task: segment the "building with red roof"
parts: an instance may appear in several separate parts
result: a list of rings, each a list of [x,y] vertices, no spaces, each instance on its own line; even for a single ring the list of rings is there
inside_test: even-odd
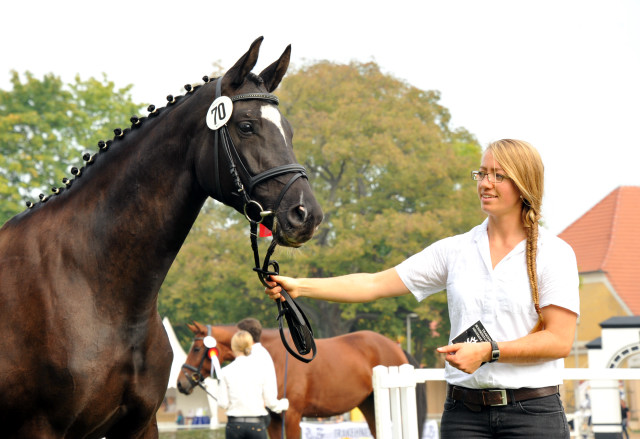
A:
[[[627,316],[640,315],[640,186],[619,186],[562,232],[558,236],[571,245],[576,255],[581,282],[580,294],[581,302],[581,315],[578,330],[578,340],[584,343],[600,336],[600,323],[614,316]]]
[[[602,349],[601,335],[608,322],[618,322],[625,319],[635,319],[633,324],[637,326],[637,319],[640,314],[640,186],[619,186],[558,235],[571,245],[576,255],[581,284],[580,289],[580,317],[577,329],[576,344],[571,354],[565,361],[566,367],[609,367],[604,364],[589,365],[587,349]],[[633,381],[626,384],[630,406],[640,407],[640,383]],[[640,367],[640,355],[624,355],[618,367]],[[572,399],[567,391],[568,399]]]

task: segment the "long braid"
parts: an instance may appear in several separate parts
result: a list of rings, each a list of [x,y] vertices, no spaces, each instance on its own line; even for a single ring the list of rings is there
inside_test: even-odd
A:
[[[535,309],[538,316],[538,320],[531,332],[532,333],[542,330],[544,326],[544,322],[539,303],[539,295],[537,279],[536,257],[537,253],[538,227],[538,223],[537,221],[527,228],[527,238],[526,253],[528,276]]]
[[[540,305],[536,263],[539,228],[539,221],[541,217],[541,206],[544,189],[544,167],[537,151],[527,142],[511,139],[503,139],[491,143],[488,148],[493,154],[495,160],[500,163],[521,194],[521,220],[527,234],[526,249],[526,256],[527,272],[534,306],[538,319],[530,333],[536,332],[544,329],[544,323]]]
[[[527,232],[526,253],[526,257],[527,271],[535,310],[538,316],[538,320],[530,333],[541,331],[544,327],[544,322],[540,306],[539,293],[537,278],[537,266],[536,262],[537,256],[537,245],[539,228],[540,212],[540,198],[534,196],[529,192],[523,190],[522,201],[522,222]]]

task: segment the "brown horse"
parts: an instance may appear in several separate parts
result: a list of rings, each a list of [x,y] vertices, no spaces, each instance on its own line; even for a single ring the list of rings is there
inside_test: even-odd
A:
[[[297,246],[311,238],[323,216],[309,185],[292,152],[292,128],[277,110],[277,99],[272,93],[288,70],[290,45],[278,59],[258,75],[250,73],[256,63],[262,38],[258,39],[224,76],[196,86],[187,85],[185,96],[169,96],[166,108],[149,108],[149,117],[133,118],[131,128],[116,131],[115,139],[99,143],[100,152],[89,156],[83,169],[72,169],[73,179],[66,186],[8,221],[0,230],[0,437],[5,438],[43,439],[74,438],[158,438],[155,414],[165,395],[173,355],[157,309],[158,290],[208,196],[214,197],[257,221],[259,212],[279,244]],[[227,96],[234,102],[233,107],[224,99],[216,104],[217,115],[227,118],[223,129],[211,125],[215,97]]]
[[[376,436],[372,380],[373,368],[378,365],[390,366],[409,363],[418,366],[415,360],[390,339],[372,331],[359,331],[335,337],[316,340],[317,357],[308,364],[293,359],[287,360],[287,354],[277,329],[264,329],[260,342],[268,350],[274,362],[278,384],[278,398],[284,397],[286,383],[286,397],[289,401],[289,407],[285,415],[286,438],[299,439],[301,435],[300,422],[302,417],[327,417],[343,414],[358,406],[365,417],[372,435]],[[185,364],[200,370],[193,375],[184,367],[178,378],[177,387],[183,393],[190,395],[196,382],[210,376],[211,361],[206,355],[207,351],[201,339],[209,334],[207,326],[195,322],[187,327],[196,335]],[[233,360],[234,356],[230,348],[231,337],[239,329],[234,325],[211,326],[211,335],[216,339],[220,362]],[[426,388],[423,383],[417,387],[418,426],[420,434],[426,417]],[[272,414],[268,432],[272,439],[281,438],[282,422],[281,415]],[[285,382],[285,364],[287,368]]]

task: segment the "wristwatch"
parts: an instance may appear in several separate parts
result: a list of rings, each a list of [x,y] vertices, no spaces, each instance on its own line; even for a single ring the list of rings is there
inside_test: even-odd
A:
[[[500,353],[498,345],[496,341],[490,340],[491,346],[491,360],[488,362],[491,363],[498,361],[499,357],[500,357]]]

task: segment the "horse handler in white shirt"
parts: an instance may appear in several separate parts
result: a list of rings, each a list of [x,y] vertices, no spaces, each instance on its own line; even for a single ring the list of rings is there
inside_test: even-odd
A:
[[[258,359],[251,354],[253,343],[252,336],[246,331],[240,330],[231,338],[231,348],[236,357],[234,361],[222,369],[218,398],[218,405],[226,410],[227,422],[225,433],[226,439],[266,439],[267,435],[264,417],[268,414],[266,407],[278,414],[288,408],[288,399],[277,400],[277,389],[269,384],[265,374],[261,372],[262,364]]]
[[[567,243],[539,227],[544,184],[544,168],[538,152],[527,142],[509,139],[492,142],[485,151],[479,168],[470,174],[476,182],[479,205],[488,218],[469,232],[438,241],[395,267],[378,273],[359,273],[330,278],[296,279],[274,275],[266,292],[272,299],[281,300],[281,286],[294,298],[307,297],[345,303],[360,303],[412,293],[418,301],[446,289],[451,325],[450,344],[437,349],[446,358],[445,377],[448,387],[441,423],[441,439],[484,438],[527,438],[568,439],[570,434],[559,392],[563,359],[570,353],[579,313],[579,280],[575,254]]]
[[[264,346],[260,343],[262,331],[262,325],[257,319],[248,317],[242,320],[235,325],[241,330],[244,330],[250,333],[254,342],[251,355],[254,356],[256,361],[260,362],[262,371],[266,375],[267,385],[275,388],[277,394],[277,380],[274,363],[270,354]],[[271,421],[271,415],[267,414],[264,420],[266,428],[268,427]]]

